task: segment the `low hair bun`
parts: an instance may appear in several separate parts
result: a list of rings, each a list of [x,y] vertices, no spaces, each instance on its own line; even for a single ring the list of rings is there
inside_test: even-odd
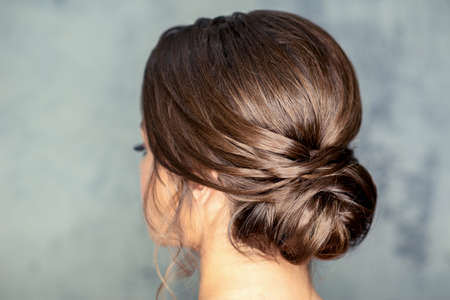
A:
[[[284,181],[278,181],[272,177],[266,178],[267,182],[260,185],[265,187],[271,184],[277,184],[276,188],[265,194],[264,201],[261,195],[257,196],[251,201],[243,201],[236,195],[231,195],[229,199],[233,199],[232,236],[239,241],[268,253],[274,250],[270,245],[275,245],[275,253],[281,254],[285,259],[294,264],[300,264],[313,257],[321,259],[332,259],[340,257],[350,248],[359,244],[366,236],[370,228],[375,211],[377,193],[375,184],[366,168],[355,158],[353,150],[347,147],[334,146],[318,149],[307,150],[301,147],[306,154],[296,160],[294,166],[278,169],[277,174],[282,177]],[[285,182],[284,186],[278,186],[279,182]]]
[[[354,247],[364,239],[370,228],[374,214],[377,194],[375,185],[368,171],[360,164],[353,154],[353,150],[348,148],[328,148],[324,150],[311,150],[311,160],[302,163],[302,170],[306,170],[313,165],[321,166],[306,172],[302,173],[302,177],[294,184],[298,192],[298,197],[282,201],[278,207],[278,223],[275,230],[280,239],[275,241],[283,257],[294,263],[299,263],[313,256],[322,259],[333,259],[342,256],[350,247]]]

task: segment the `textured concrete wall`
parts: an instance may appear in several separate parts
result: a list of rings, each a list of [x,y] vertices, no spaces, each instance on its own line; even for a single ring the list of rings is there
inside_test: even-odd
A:
[[[152,299],[159,281],[152,263],[153,246],[147,234],[140,207],[138,168],[139,155],[132,151],[132,146],[139,142],[139,91],[144,64],[161,31],[172,25],[190,23],[200,16],[208,17],[259,8],[288,10],[309,18],[329,31],[347,52],[358,74],[363,98],[363,125],[355,143],[357,155],[373,175],[379,189],[379,205],[372,231],[363,244],[340,260],[316,263],[314,276],[317,289],[325,300],[448,299],[450,292],[450,209],[449,114],[450,110],[449,55],[450,1],[272,1],[200,1],[0,1],[0,221],[0,300],[23,299]],[[177,284],[180,299],[196,299],[196,274],[186,285]],[[165,269],[167,258],[163,253],[160,266]]]

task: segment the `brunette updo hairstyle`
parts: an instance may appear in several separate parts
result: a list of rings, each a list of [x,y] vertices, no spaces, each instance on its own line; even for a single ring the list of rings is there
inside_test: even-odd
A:
[[[272,10],[254,10],[247,13],[238,12],[213,18],[199,18],[191,25],[175,26],[163,31],[146,64],[142,87],[141,111],[149,145],[154,156],[154,167],[150,181],[151,183],[159,166],[164,167],[176,182],[177,193],[173,201],[177,213],[170,222],[172,230],[182,237],[183,233],[177,218],[182,207],[192,207],[192,182],[223,191],[230,201],[231,217],[228,229],[228,239],[239,252],[238,243],[259,251],[263,256],[272,257],[277,253],[293,264],[301,264],[311,258],[328,260],[338,258],[362,241],[369,231],[375,212],[377,193],[376,186],[369,173],[359,162],[349,144],[359,132],[362,118],[362,108],[357,78],[351,62],[336,41],[323,29],[307,19],[292,13]],[[210,174],[211,169],[218,173],[217,180]],[[148,203],[146,194],[143,206],[145,213]],[[152,226],[151,220],[146,216],[147,225]],[[176,258],[183,246],[180,242]],[[157,202],[157,198],[151,198],[152,205]],[[185,270],[185,274],[192,274],[193,270]]]

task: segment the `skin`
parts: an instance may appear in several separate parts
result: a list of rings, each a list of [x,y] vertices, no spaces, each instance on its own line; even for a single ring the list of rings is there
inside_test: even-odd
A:
[[[194,200],[192,214],[182,213],[181,220],[186,237],[183,242],[186,246],[197,250],[200,255],[200,269],[199,300],[231,300],[236,299],[261,300],[265,299],[304,300],[323,300],[314,288],[310,280],[306,264],[298,266],[290,264],[280,256],[278,259],[279,263],[261,258],[255,255],[245,256],[236,251],[229,242],[227,236],[227,225],[230,216],[228,212],[227,200],[222,192],[198,184],[193,190]],[[166,173],[162,169],[160,173],[165,186],[157,180],[155,186],[160,204],[165,211],[171,211],[169,200],[175,190]],[[145,132],[141,127],[141,133],[147,153],[140,163],[141,191],[142,197],[149,178],[153,157],[148,144]],[[152,238],[155,242],[165,246],[171,246],[170,234],[156,214],[148,211],[150,218],[157,226],[158,232],[149,230]]]

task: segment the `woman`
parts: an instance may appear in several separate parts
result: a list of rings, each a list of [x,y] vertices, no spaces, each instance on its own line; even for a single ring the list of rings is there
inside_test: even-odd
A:
[[[247,13],[237,12],[211,19],[200,18],[190,25],[171,27],[162,33],[146,64],[142,86],[141,111],[142,115],[141,130],[144,143],[134,148],[139,151],[146,150],[141,165],[141,188],[144,211],[150,234],[157,245],[177,247],[178,251],[168,269],[177,264],[185,276],[193,273],[198,265],[200,271],[199,300],[216,299],[321,299],[311,282],[311,258],[332,259],[340,257],[363,240],[370,228],[375,211],[377,192],[370,174],[357,160],[349,144],[358,133],[362,118],[361,100],[357,79],[352,64],[334,39],[321,28],[308,20],[292,13],[270,10],[255,10]],[[181,249],[191,253],[183,264],[176,260]],[[157,293],[157,299],[163,285],[171,291],[157,269],[162,282]]]

